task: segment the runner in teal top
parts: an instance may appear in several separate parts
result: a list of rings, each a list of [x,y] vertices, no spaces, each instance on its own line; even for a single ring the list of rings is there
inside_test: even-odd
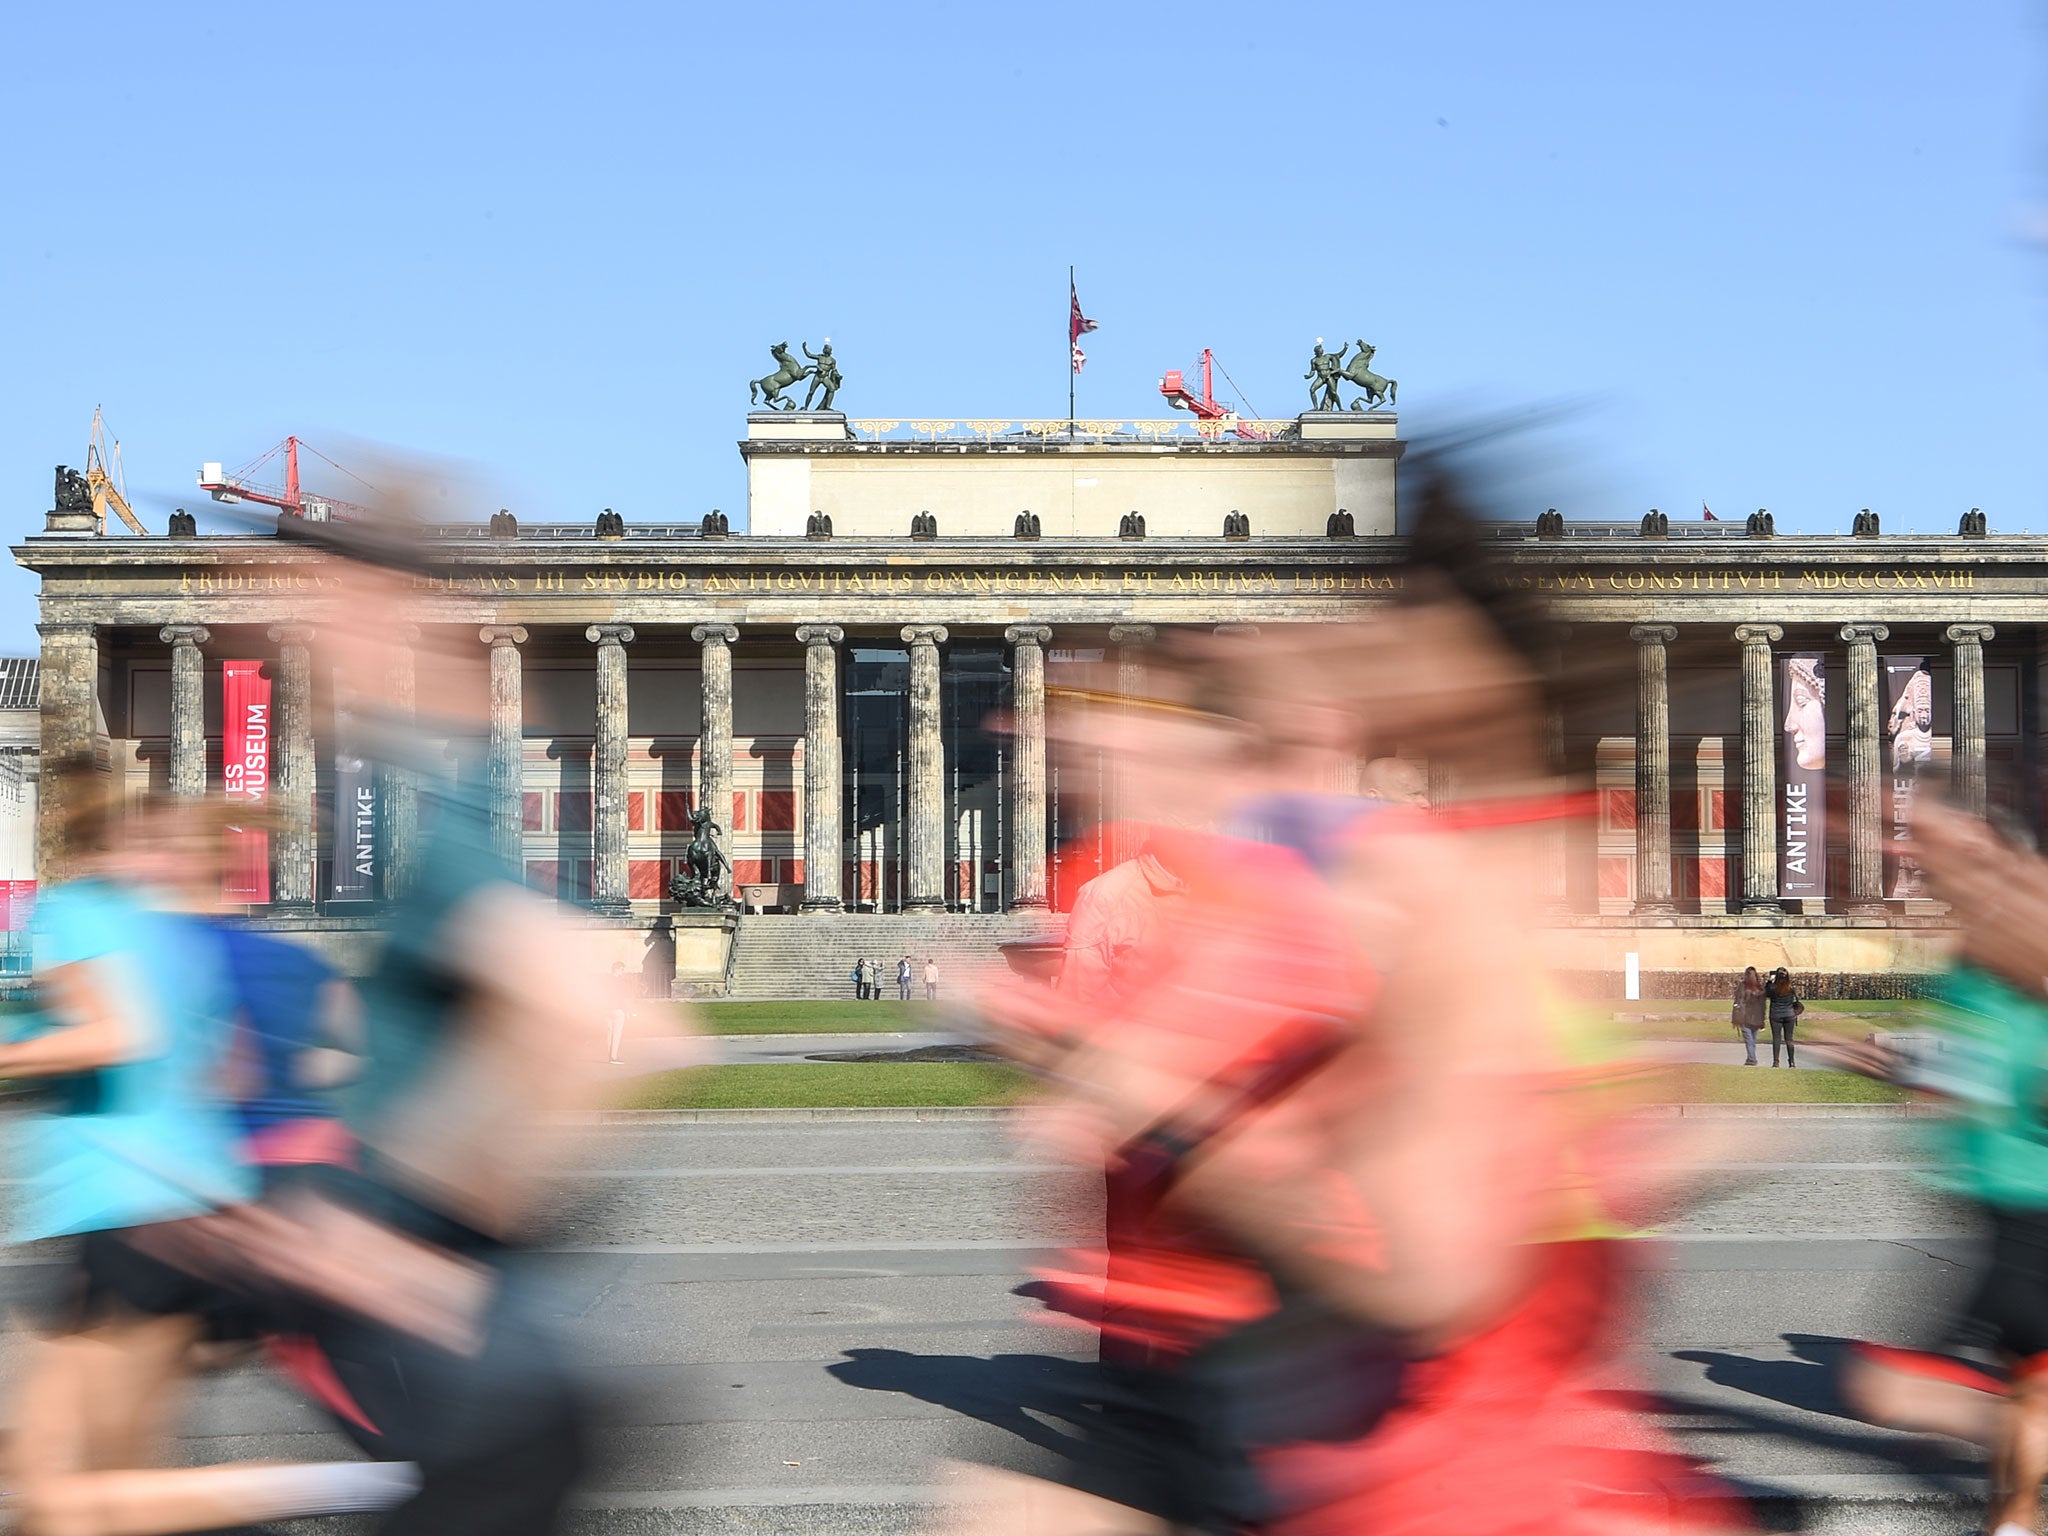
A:
[[[107,1007],[124,1022],[131,1035],[123,1058],[60,1080],[47,1105],[24,1120],[22,1150],[24,1197],[9,1227],[15,1241],[130,1227],[191,1216],[254,1196],[254,1180],[235,1152],[235,1128],[217,1089],[233,1005],[220,938],[195,920],[148,906],[129,890],[94,877],[59,886],[40,902],[35,924],[39,971],[88,963]],[[0,1048],[0,1074],[24,1070],[8,1060],[32,1050],[34,1038],[78,1021],[39,1011],[14,1035],[19,1044]]]

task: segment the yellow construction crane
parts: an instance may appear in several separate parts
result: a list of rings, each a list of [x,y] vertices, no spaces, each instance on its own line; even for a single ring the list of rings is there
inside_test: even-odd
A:
[[[104,535],[108,506],[112,507],[131,532],[141,535],[148,531],[126,501],[119,442],[107,433],[100,408],[96,405],[86,463],[85,479],[92,496],[97,532]]]

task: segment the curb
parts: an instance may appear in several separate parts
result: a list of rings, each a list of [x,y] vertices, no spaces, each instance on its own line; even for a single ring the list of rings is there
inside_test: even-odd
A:
[[[667,1124],[709,1124],[845,1122],[1000,1121],[1020,1112],[1009,1106],[851,1106],[845,1107],[615,1110],[583,1111],[556,1116],[557,1124],[647,1126]]]
[[[992,1122],[1034,1112],[1037,1106],[850,1106],[844,1107],[614,1110],[573,1112],[556,1117],[555,1123],[567,1125],[653,1126],[667,1124],[715,1124],[845,1122],[906,1123],[932,1121]],[[1938,1117],[1939,1106],[1919,1103],[1891,1104],[1764,1103],[1760,1104],[1674,1104],[1646,1106],[1636,1113],[1642,1118],[1907,1120]]]

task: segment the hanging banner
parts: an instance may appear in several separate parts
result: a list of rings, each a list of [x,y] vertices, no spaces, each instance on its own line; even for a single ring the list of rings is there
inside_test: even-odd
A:
[[[1826,743],[1824,654],[1797,654],[1783,656],[1780,665],[1780,692],[1786,703],[1782,740],[1779,802],[1780,894],[1788,898],[1818,900],[1826,896]]]
[[[334,799],[330,900],[338,902],[364,902],[376,898],[378,853],[374,773],[361,755],[352,717],[345,707],[346,691],[338,676],[335,689],[334,739],[335,743]]]
[[[269,797],[272,733],[271,681],[264,662],[228,660],[223,663],[223,791],[231,807],[260,812]],[[271,899],[268,832],[254,815],[249,825],[235,825],[232,818],[225,834],[222,895],[230,903],[265,903]]]
[[[1929,894],[1923,872],[1908,854],[1914,802],[1919,783],[1930,769],[1934,754],[1934,691],[1929,656],[1888,656],[1881,658],[1886,687],[1889,770],[1886,781],[1885,829],[1889,846],[1887,895],[1896,899],[1926,898]]]

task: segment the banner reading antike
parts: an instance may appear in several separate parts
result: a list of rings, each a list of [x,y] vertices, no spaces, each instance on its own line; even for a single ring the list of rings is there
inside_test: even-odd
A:
[[[1885,816],[1886,831],[1892,854],[1888,895],[1895,899],[1927,897],[1924,873],[1908,855],[1914,802],[1920,780],[1930,768],[1934,754],[1934,690],[1929,657],[1924,656],[1886,656],[1880,659],[1885,678],[1887,714],[1886,737],[1889,755]]]
[[[377,851],[374,774],[360,754],[353,721],[344,704],[346,693],[337,677],[335,719],[334,821],[331,870],[331,900],[338,902],[371,901],[377,896]]]
[[[231,806],[258,810],[267,802],[273,736],[271,686],[264,661],[230,660],[223,662],[223,704],[224,708],[223,791]],[[222,898],[231,903],[262,903],[271,900],[268,832],[252,817],[250,825],[228,825],[224,854]]]
[[[1779,801],[1780,894],[1788,898],[1821,900],[1826,894],[1826,777],[1825,656],[1821,654],[1783,655],[1780,665],[1781,695],[1787,703],[1783,725]]]

